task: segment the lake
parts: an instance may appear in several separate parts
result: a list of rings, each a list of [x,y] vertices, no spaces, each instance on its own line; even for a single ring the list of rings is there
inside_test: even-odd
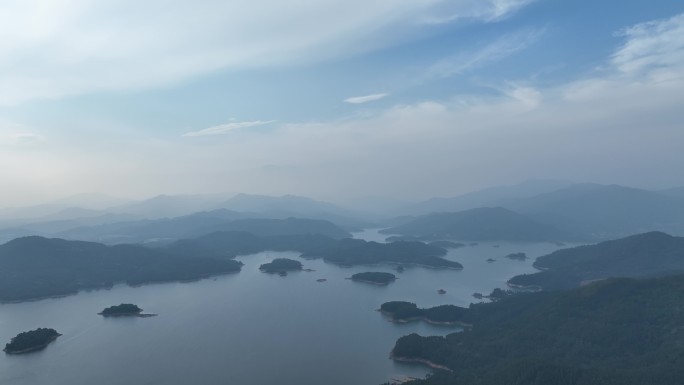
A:
[[[354,273],[366,271],[394,272],[391,266],[341,268],[318,260],[305,260],[298,258],[299,253],[267,252],[237,258],[245,263],[242,272],[194,282],[157,284],[133,288],[122,285],[106,290],[83,292],[72,296],[22,303],[0,305],[0,342],[4,344],[17,333],[41,327],[52,327],[64,335],[42,351],[20,356],[0,355],[0,384],[43,385],[219,384],[376,385],[399,376],[423,377],[429,371],[421,366],[395,363],[387,357],[397,338],[413,332],[423,335],[443,335],[459,329],[429,325],[425,323],[392,324],[376,311],[383,302],[394,300],[412,301],[423,307],[450,303],[465,307],[474,300],[473,292],[489,293],[515,275],[535,271],[531,266],[534,258],[559,248],[549,243],[521,244],[498,242],[451,250],[447,258],[465,265],[462,271],[407,267],[395,283],[382,287],[345,280]],[[296,272],[284,277],[260,273],[257,266],[277,257],[297,258],[315,272]],[[96,314],[104,308],[118,303],[132,303],[160,316],[149,318],[104,318]],[[507,260],[504,255],[525,251],[532,259],[524,262]],[[368,230],[355,235],[366,240],[383,240],[376,230]],[[446,289],[446,295],[438,295],[437,289]],[[494,263],[485,262],[489,258],[497,259]],[[328,282],[316,282],[323,277]]]

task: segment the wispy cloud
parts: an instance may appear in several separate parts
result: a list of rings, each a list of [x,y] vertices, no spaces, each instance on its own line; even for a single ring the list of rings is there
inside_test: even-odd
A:
[[[638,24],[632,27],[619,31],[618,35],[626,39],[624,45],[612,56],[612,64],[624,74],[633,75],[660,68],[675,66],[684,67],[684,14],[680,14],[671,18]]]
[[[433,78],[444,78],[465,73],[465,72],[479,68],[491,63],[496,62],[522,51],[538,40],[544,33],[544,29],[533,29],[507,34],[485,45],[480,49],[470,52],[459,53],[440,60],[429,67],[424,73],[420,80],[427,80]]]
[[[450,23],[465,19],[475,19],[482,20],[486,22],[496,22],[507,18],[514,14],[521,9],[538,0],[473,0],[469,2],[465,1],[457,1],[445,3],[433,14],[424,17],[419,21],[424,24],[443,24]]]
[[[362,96],[351,97],[344,100],[344,102],[352,104],[361,104],[365,103],[379,100],[384,98],[388,96],[390,94],[386,93],[377,93],[379,94],[374,94]]]
[[[275,122],[275,119],[270,121],[257,121],[235,122],[228,123],[219,125],[196,131],[189,132],[182,135],[182,136],[187,137],[193,137],[213,135],[218,135],[225,134],[232,131],[239,129],[260,126],[270,124]]]
[[[508,12],[512,0],[440,0],[418,1],[364,0],[265,0],[257,2],[214,0],[197,0],[192,2],[177,0],[66,0],[57,2],[41,0],[2,0],[0,4],[0,54],[2,69],[0,73],[0,105],[12,105],[35,99],[55,98],[86,93],[152,88],[176,84],[200,75],[223,69],[259,68],[315,62],[343,56],[349,56],[388,47],[427,31],[417,21],[429,15],[439,15],[446,5],[452,13],[486,21]],[[486,12],[482,11],[482,3],[487,3]]]

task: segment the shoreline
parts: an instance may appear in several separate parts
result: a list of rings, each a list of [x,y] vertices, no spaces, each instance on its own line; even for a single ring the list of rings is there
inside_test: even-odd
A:
[[[416,363],[425,365],[433,369],[440,370],[448,371],[449,372],[453,372],[453,370],[443,365],[438,364],[428,360],[420,358],[414,358],[395,356],[393,351],[392,351],[389,358],[393,360],[398,362],[411,363]]]
[[[350,280],[354,282],[358,282],[363,283],[370,284],[378,286],[387,286],[397,280],[399,278],[396,278],[393,280],[389,282],[384,283],[367,280],[359,279],[355,279],[351,277],[349,277],[344,279],[349,280]]]
[[[105,314],[102,312],[96,314],[103,316],[104,317],[132,317],[145,318],[157,316],[159,314],[151,313],[119,313]]]
[[[6,300],[0,300],[0,305],[9,305],[30,302],[35,302],[45,300],[63,298],[84,293],[105,290],[110,290],[117,286],[121,285],[133,288],[143,287],[144,286],[158,284],[181,283],[191,283],[221,276],[240,273],[241,270],[234,271],[220,272],[203,275],[199,277],[190,279],[177,279],[173,280],[151,281],[143,283],[130,284],[125,281],[120,281],[110,285],[97,286],[79,289],[73,292],[58,294],[48,295],[24,299]]]
[[[52,342],[62,335],[58,333],[58,334],[52,337],[48,341],[43,344],[33,347],[17,351],[10,351],[6,350],[6,348],[2,350],[7,354],[16,355],[28,353],[44,349]]]
[[[428,318],[424,316],[419,316],[403,319],[394,318],[393,313],[386,312],[381,309],[377,309],[377,311],[386,316],[389,322],[400,324],[405,324],[417,321],[423,321],[429,324],[439,326],[451,326],[449,327],[458,326],[466,329],[473,326],[460,321],[436,321]]]

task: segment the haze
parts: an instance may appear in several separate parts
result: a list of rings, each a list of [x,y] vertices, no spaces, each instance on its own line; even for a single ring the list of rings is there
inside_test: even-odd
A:
[[[240,192],[276,195],[289,193],[345,203],[365,197],[390,197],[401,200],[420,200],[435,196],[452,196],[490,186],[530,179],[552,179],[627,185],[651,190],[682,185],[684,96],[684,7],[679,1],[662,1],[646,6],[639,1],[615,2],[533,0],[367,1],[301,1],[229,2],[209,0],[168,2],[7,0],[0,5],[0,206],[33,204],[85,192],[101,192],[120,197],[140,199],[160,194]]]

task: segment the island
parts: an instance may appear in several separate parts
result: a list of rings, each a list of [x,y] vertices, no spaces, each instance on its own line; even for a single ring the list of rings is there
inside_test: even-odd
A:
[[[286,258],[277,258],[269,263],[262,264],[259,268],[262,272],[269,273],[276,273],[282,275],[286,275],[290,271],[302,271],[303,267],[302,263],[298,261]]]
[[[106,308],[98,314],[107,317],[149,317],[156,316],[156,314],[142,313],[143,309],[133,304],[121,304]]]
[[[395,275],[390,273],[380,272],[365,272],[361,273],[357,273],[352,275],[350,279],[353,281],[367,283],[384,286],[389,284],[397,279]]]
[[[463,320],[468,309],[459,307],[454,305],[442,305],[430,308],[421,309],[414,303],[402,301],[390,301],[382,304],[379,310],[383,314],[389,317],[392,322],[401,323],[405,323],[420,320],[433,324],[442,325],[454,325],[469,326]]]
[[[496,260],[491,258],[490,258],[486,260],[486,262],[491,263],[496,262]]]
[[[38,328],[38,329],[26,332],[23,332],[12,338],[10,342],[5,345],[4,352],[8,354],[22,354],[40,350],[45,348],[50,343],[62,335],[55,330],[50,328]]]
[[[447,293],[446,290],[442,289],[439,289],[437,290],[438,294],[443,295]]]
[[[524,261],[528,259],[527,255],[525,253],[521,252],[519,253],[512,253],[506,256],[505,258],[512,259],[510,260]]]

